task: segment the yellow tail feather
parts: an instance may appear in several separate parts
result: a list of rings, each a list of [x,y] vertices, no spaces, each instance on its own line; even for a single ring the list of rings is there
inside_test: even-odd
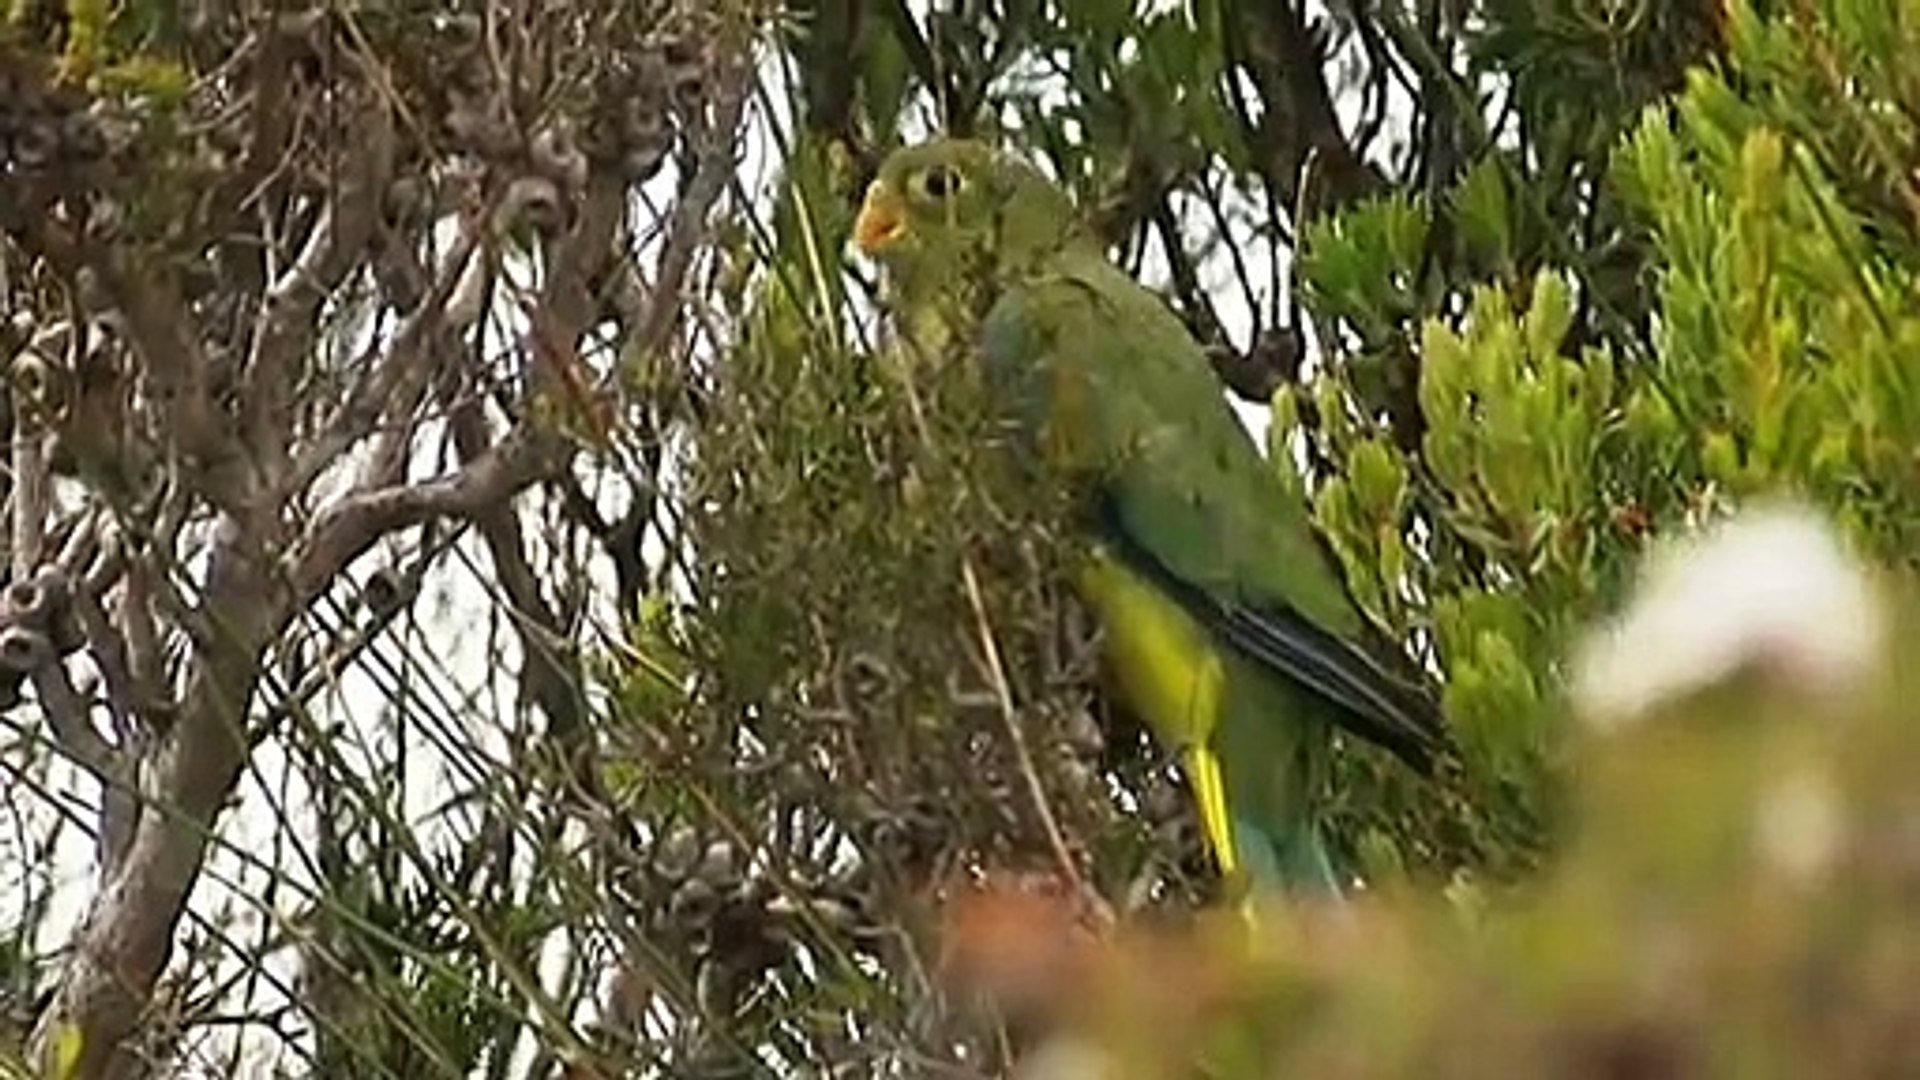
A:
[[[1196,801],[1203,829],[1223,876],[1230,880],[1235,879],[1240,871],[1230,818],[1227,811],[1225,790],[1218,758],[1204,744],[1192,743],[1183,752],[1183,764]]]

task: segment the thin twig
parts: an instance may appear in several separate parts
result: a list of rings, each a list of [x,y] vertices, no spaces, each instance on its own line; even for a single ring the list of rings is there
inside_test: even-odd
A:
[[[1015,750],[1023,780],[1053,852],[1069,885],[1077,896],[1086,896],[1085,886],[1059,826],[1051,811],[1049,801],[1038,775],[1029,746],[1019,722],[995,637],[989,623],[972,558],[963,558],[962,574],[991,681],[1002,717]]]
[[[12,573],[15,578],[24,580],[32,574],[41,556],[48,505],[51,499],[46,450],[47,437],[27,415],[24,406],[16,405],[15,436],[12,458],[14,485],[12,504]]]

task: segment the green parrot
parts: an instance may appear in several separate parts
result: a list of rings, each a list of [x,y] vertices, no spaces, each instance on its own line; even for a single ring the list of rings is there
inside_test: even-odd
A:
[[[1200,346],[1159,298],[1113,265],[1082,229],[1067,194],[1026,163],[973,141],[940,140],[895,151],[883,164],[855,224],[855,245],[886,269],[889,307],[909,347],[937,349],[963,343],[979,357],[988,389],[1083,498],[1086,553],[1073,584],[1102,627],[1104,663],[1120,699],[1183,764],[1212,854],[1225,878],[1262,887],[1339,891],[1319,830],[1316,807],[1335,725],[1385,747],[1424,774],[1449,744],[1432,696],[1412,666],[1361,613],[1298,502],[1234,416]]]

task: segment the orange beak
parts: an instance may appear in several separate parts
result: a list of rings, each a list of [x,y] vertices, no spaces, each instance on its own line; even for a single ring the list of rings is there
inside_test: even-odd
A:
[[[875,183],[869,189],[854,227],[854,242],[861,252],[871,257],[906,231],[906,222],[898,200]]]

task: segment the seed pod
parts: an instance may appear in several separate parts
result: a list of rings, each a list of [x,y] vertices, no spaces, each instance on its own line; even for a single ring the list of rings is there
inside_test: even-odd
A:
[[[530,143],[529,154],[535,169],[542,175],[559,184],[568,191],[577,192],[585,187],[589,162],[577,145],[571,131],[563,125],[551,125],[536,132]]]
[[[502,201],[501,220],[507,226],[522,218],[542,233],[552,233],[564,225],[568,216],[568,204],[563,201],[560,191],[553,182],[543,177],[523,176],[512,181]]]
[[[656,844],[653,854],[653,869],[664,879],[670,882],[681,882],[691,874],[702,851],[699,838],[692,828],[684,825],[676,828]]]
[[[1075,709],[1067,718],[1064,725],[1063,738],[1067,746],[1078,755],[1084,758],[1097,758],[1104,748],[1105,738],[1099,724],[1087,709]]]
[[[58,365],[48,359],[40,348],[28,348],[16,354],[10,365],[8,374],[19,400],[25,405],[28,415],[36,422],[42,424],[50,423],[65,410],[67,402],[67,381]]]
[[[17,676],[31,673],[52,660],[55,654],[51,644],[41,631],[18,624],[0,627],[0,670],[11,672]]]
[[[1059,762],[1059,774],[1062,788],[1071,793],[1079,793],[1091,790],[1094,784],[1095,774],[1093,770],[1084,760],[1068,757]]]
[[[391,567],[381,567],[370,575],[361,592],[361,602],[375,618],[385,618],[398,612],[409,598],[408,584],[400,573]]]
[[[53,568],[46,568],[32,576],[13,579],[0,594],[0,610],[8,621],[44,631],[49,628],[59,611],[69,605],[70,594],[66,576]]]
[[[708,846],[694,876],[718,890],[726,890],[738,882],[737,857],[733,845],[724,840],[718,840]]]
[[[719,891],[697,876],[684,882],[669,897],[667,913],[668,919],[682,929],[696,931],[705,927],[719,909],[721,901]]]

